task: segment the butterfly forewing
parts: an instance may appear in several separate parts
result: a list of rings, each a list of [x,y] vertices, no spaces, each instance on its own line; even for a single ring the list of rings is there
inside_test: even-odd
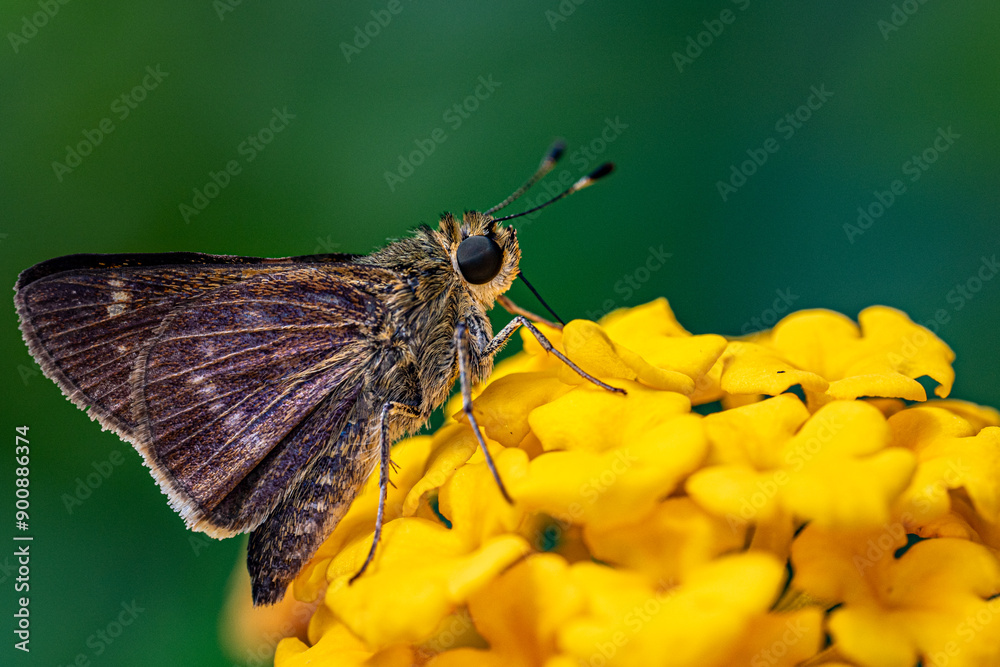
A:
[[[378,301],[358,286],[368,284],[364,268],[347,263],[351,256],[322,256],[271,260],[183,253],[159,255],[84,255],[61,258],[27,269],[18,280],[16,300],[26,341],[45,372],[80,406],[138,447],[158,481],[191,526],[219,536],[252,529],[291,491],[311,466],[303,465],[331,444],[345,423],[358,394],[363,368],[373,353],[370,343],[385,314]]]
[[[129,377],[141,349],[149,343],[157,327],[176,305],[186,299],[263,272],[274,271],[303,258],[273,260],[251,257],[220,256],[197,253],[168,253],[143,255],[73,255],[46,261],[24,271],[17,282],[15,299],[25,339],[42,368],[76,404],[89,409],[91,416],[129,440],[136,426]],[[333,256],[332,260],[349,260],[351,256]]]

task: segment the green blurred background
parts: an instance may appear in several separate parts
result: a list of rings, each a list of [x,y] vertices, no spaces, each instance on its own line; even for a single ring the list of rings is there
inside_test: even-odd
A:
[[[608,158],[620,167],[612,178],[520,225],[524,271],[563,317],[592,316],[666,295],[689,331],[737,334],[773,321],[776,298],[796,308],[827,307],[853,316],[870,304],[891,304],[923,322],[942,310],[947,319],[939,334],[957,351],[955,396],[998,406],[996,333],[1000,324],[1000,279],[973,280],[998,248],[1000,6],[995,0],[819,3],[739,1],[648,3],[594,0],[464,4],[421,1],[254,3],[49,2],[50,18],[34,0],[8,0],[1,7],[0,88],[1,284],[12,286],[20,270],[50,257],[79,252],[157,252],[179,250],[271,256],[327,252],[368,252],[420,222],[434,222],[441,211],[490,207],[526,178],[553,137],[565,137],[570,151],[562,168],[574,179]],[[194,544],[132,449],[75,409],[35,367],[17,331],[13,304],[0,313],[6,449],[0,464],[0,514],[13,524],[13,427],[28,424],[32,446],[32,653],[12,651],[13,547],[4,547],[0,561],[4,664],[69,664],[81,653],[95,665],[213,665],[230,663],[218,646],[216,626],[228,576],[240,554],[237,540]],[[189,222],[179,209],[232,159],[241,171]],[[860,236],[844,230],[898,178],[907,189]],[[107,117],[114,129],[68,174],[52,168]],[[108,460],[122,463],[70,514],[62,497]],[[241,143],[268,125],[275,109],[295,116],[252,160]],[[132,600],[145,610],[111,644],[90,640]],[[385,176],[428,141],[435,149],[391,188]],[[752,174],[724,199],[717,185],[748,159]],[[925,172],[904,171],[948,129]],[[524,306],[536,307],[523,285],[511,293]],[[960,284],[980,289],[967,299],[955,291]],[[144,82],[127,108],[119,98]]]

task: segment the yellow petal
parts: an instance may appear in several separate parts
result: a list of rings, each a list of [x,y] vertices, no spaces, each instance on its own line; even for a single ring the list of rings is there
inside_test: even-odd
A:
[[[823,642],[823,612],[820,608],[810,607],[787,613],[770,613],[753,618],[740,641],[735,643],[735,649],[718,665],[723,666],[743,665],[756,666],[793,667],[802,663],[817,653]]]
[[[469,602],[470,611],[480,632],[489,642],[491,652],[505,657],[508,665],[539,665],[556,653],[555,634],[565,622],[580,612],[584,603],[582,591],[570,575],[568,566],[563,559],[553,554],[540,554],[526,558],[472,596]]]
[[[830,383],[818,374],[805,370],[800,370],[772,349],[754,343],[731,341],[723,356],[723,370],[721,378],[721,388],[731,394],[765,394],[775,396],[795,385],[801,385],[806,392],[821,393],[825,392]]]
[[[1000,427],[988,426],[978,430],[964,418],[944,408],[921,406],[905,410],[893,416],[889,421],[895,443],[911,448],[917,455],[919,464],[915,477],[900,500],[899,511],[910,514],[918,523],[933,520],[947,513],[950,507],[949,489],[965,488],[981,517],[993,523],[1000,520]]]
[[[526,476],[510,487],[519,504],[529,511],[542,511],[567,523],[606,525],[629,522],[647,513],[664,497],[670,494],[684,477],[696,468],[703,458],[707,447],[701,418],[688,414],[669,419],[637,434],[629,444],[602,452],[593,452],[584,450],[547,452],[531,461]]]
[[[689,498],[673,498],[663,502],[648,514],[635,516],[631,522],[607,526],[585,526],[584,537],[594,557],[601,561],[646,573],[652,582],[686,580],[690,573],[719,555],[740,548],[745,541],[745,531],[741,528],[734,528],[723,519],[707,514]]]
[[[478,546],[494,536],[514,532],[524,513],[524,506],[507,503],[487,465],[483,462],[465,465],[457,471],[442,488],[439,497],[440,512],[452,522],[452,535],[465,541],[468,548]],[[501,479],[508,489],[517,484],[528,473],[528,455],[519,448],[500,449],[492,456]]]
[[[480,425],[489,437],[507,447],[516,447],[529,432],[528,414],[537,407],[549,403],[573,389],[573,384],[568,384],[553,376],[549,376],[538,373],[513,373],[490,383],[474,403],[474,413]],[[459,413],[455,419],[468,423],[464,415]]]
[[[789,483],[789,473],[784,470],[757,471],[746,466],[733,465],[707,467],[691,475],[685,486],[689,495],[702,507],[719,517],[724,517],[731,523],[739,525],[749,522],[768,521],[781,511],[779,491]]]
[[[744,464],[760,469],[769,469],[783,464],[783,447],[809,417],[809,411],[794,394],[783,394],[773,398],[712,414],[705,417],[705,427],[712,449],[712,461],[716,463]]]
[[[490,651],[468,648],[459,648],[442,653],[433,657],[426,663],[426,667],[465,667],[472,665],[487,667],[505,667],[512,664],[508,658]]]
[[[650,334],[679,337],[685,337],[690,335],[678,322],[667,300],[661,297],[642,305],[631,308],[625,308],[613,311],[601,319],[600,324],[611,337],[634,349],[638,349],[645,338]]]
[[[838,401],[826,405],[811,416],[796,435],[784,445],[784,461],[794,472],[821,459],[861,456],[879,451],[890,443],[890,431],[885,418],[879,410],[864,402]]]
[[[371,534],[374,529],[378,506],[380,468],[376,466],[363,488],[333,532],[324,542],[310,561],[301,570],[294,583],[294,595],[302,601],[313,601],[326,584],[325,573],[332,557],[340,552],[345,546]],[[432,447],[432,438],[428,436],[418,436],[400,441],[391,451],[392,460],[397,466],[390,478],[393,484],[388,487],[385,514],[385,522],[402,515],[405,499],[411,488],[422,478],[425,465]]]
[[[926,407],[938,407],[946,409],[963,418],[971,424],[976,432],[987,426],[1000,426],[1000,411],[988,406],[982,406],[966,401],[954,399],[928,401]]]
[[[889,428],[881,412],[865,402],[835,401],[818,410],[785,446],[785,459],[789,472],[789,483],[779,489],[783,506],[798,516],[828,526],[855,528],[880,525],[889,519],[891,504],[909,483],[916,464],[914,455],[908,450],[901,448],[884,449],[890,440]]]
[[[609,665],[717,665],[731,652],[754,618],[765,613],[778,594],[785,575],[783,564],[765,554],[742,554],[718,558],[692,571],[681,585],[664,591],[624,576],[595,576],[592,565],[580,564],[571,566],[588,598],[588,614],[566,624],[560,634],[559,643],[565,652],[584,662],[603,656]]]
[[[401,516],[413,516],[419,505],[421,497],[429,491],[439,488],[447,482],[455,471],[471,457],[479,448],[478,441],[468,424],[456,424],[445,425],[434,436],[431,451],[426,460],[422,477],[413,484],[407,493],[401,507]]]
[[[878,305],[862,310],[858,318],[865,340],[872,346],[875,357],[881,352],[886,352],[893,369],[911,378],[928,376],[940,383],[934,393],[943,398],[949,396],[954,380],[954,371],[951,365],[955,357],[954,352],[931,331],[913,322],[904,312]]]
[[[311,648],[295,638],[282,640],[278,645],[274,660],[275,667],[304,667],[308,665],[329,664],[344,665],[348,667],[378,665],[403,667],[412,663],[413,655],[407,647],[395,647],[378,655],[369,649],[342,624],[337,623],[324,633]]]
[[[995,595],[1000,588],[1000,567],[995,556],[983,547],[963,540],[942,538],[924,541],[914,545],[900,559],[890,559],[885,566],[870,570],[871,590],[876,594],[868,605],[846,605],[832,613],[830,628],[842,652],[863,664],[912,665],[918,657],[931,664],[968,665],[995,665],[1000,656],[1000,601],[983,599]]]
[[[799,533],[792,545],[791,561],[794,569],[793,587],[817,599],[863,605],[873,603],[874,595],[870,579],[892,565],[895,551],[907,543],[907,530],[900,522],[889,522],[881,527],[861,530],[847,530],[823,527],[817,524],[809,524]]]
[[[861,459],[835,459],[805,468],[800,472],[790,474],[790,483],[780,492],[783,506],[800,518],[814,521],[819,525],[858,528],[879,525],[889,520],[893,502],[908,484],[915,467],[914,457],[910,452],[896,447]]]
[[[851,319],[839,313],[822,309],[815,309],[792,313],[777,323],[768,342],[797,368],[809,370],[829,379],[840,379],[843,375],[843,368],[854,358],[856,342],[861,338],[859,328]]]
[[[462,537],[438,524],[414,518],[391,521],[385,526],[378,553],[365,574],[348,586],[347,579],[359,568],[370,543],[360,545],[361,549],[346,549],[331,565],[331,583],[326,595],[326,603],[337,617],[369,646],[379,648],[402,642],[420,643],[428,639],[446,616],[504,569],[528,551],[528,546],[522,538],[511,535],[498,536],[487,541],[481,547],[470,552]]]
[[[670,416],[690,412],[690,401],[682,394],[655,390],[633,382],[619,381],[618,385],[626,388],[628,395],[622,396],[591,385],[581,385],[557,399],[532,411],[527,420],[545,450],[578,450],[600,451],[621,446],[635,439],[644,432]]]
[[[921,385],[914,380],[900,373],[892,372],[859,374],[831,382],[828,391],[829,395],[835,399],[848,400],[866,396],[879,397],[896,397],[913,401],[926,401],[926,393]]]

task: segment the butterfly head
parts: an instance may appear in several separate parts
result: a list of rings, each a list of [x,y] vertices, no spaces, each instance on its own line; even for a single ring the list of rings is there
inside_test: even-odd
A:
[[[518,273],[520,250],[514,228],[500,225],[489,215],[474,211],[465,213],[450,248],[451,262],[456,275],[479,302],[491,306],[496,298],[508,290]]]

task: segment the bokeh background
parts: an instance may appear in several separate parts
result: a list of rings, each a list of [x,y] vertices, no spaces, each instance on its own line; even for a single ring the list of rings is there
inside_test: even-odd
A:
[[[854,316],[871,303],[900,307],[918,321],[941,319],[940,334],[957,352],[955,396],[999,406],[997,332],[1000,327],[1000,280],[991,264],[999,252],[1000,6],[995,0],[808,3],[752,0],[645,2],[594,0],[487,3],[412,1],[264,3],[230,0],[177,3],[7,0],[0,7],[4,44],[0,46],[0,284],[12,286],[20,269],[67,253],[194,251],[261,256],[369,251],[442,212],[489,207],[528,176],[552,138],[565,137],[570,152],[553,179],[578,177],[607,158],[620,167],[613,177],[521,224],[522,268],[562,317],[587,317],[666,295],[687,329],[736,335],[774,322],[776,309],[826,307]],[[31,655],[12,651],[13,547],[0,549],[4,664],[69,664],[81,654],[94,665],[232,665],[217,643],[217,619],[241,544],[191,539],[130,447],[91,422],[38,373],[17,330],[11,301],[0,312],[3,426],[10,444],[0,456],[0,533],[13,535],[13,428],[31,427]],[[232,160],[241,169],[195,216],[181,211]],[[144,610],[109,644],[96,635],[132,603]],[[94,136],[103,121],[112,129],[73,167],[66,148]],[[112,469],[81,503],[66,507],[81,478]],[[877,213],[896,179],[906,188],[865,228],[856,225],[860,207]],[[267,127],[277,110],[285,127],[258,150],[245,141]],[[525,306],[537,307],[519,284],[511,295]]]

